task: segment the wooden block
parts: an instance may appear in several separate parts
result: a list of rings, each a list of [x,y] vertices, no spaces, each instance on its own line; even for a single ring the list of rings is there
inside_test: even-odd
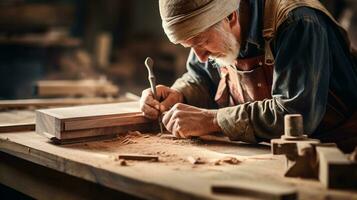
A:
[[[119,159],[128,160],[145,161],[150,161],[157,162],[159,161],[159,157],[154,155],[150,155],[134,154],[122,154],[118,156]]]
[[[212,192],[217,193],[223,194],[227,194],[241,196],[259,198],[263,199],[280,200],[292,200],[297,199],[297,193],[296,189],[283,185],[279,185],[268,183],[263,183],[255,181],[245,181],[242,180],[238,181],[225,181],[213,183],[211,187]]]
[[[82,138],[109,135],[116,135],[120,133],[124,133],[130,131],[146,131],[155,130],[157,123],[144,117],[140,111],[138,102],[129,102],[125,103],[105,104],[97,105],[81,106],[61,108],[37,110],[36,113],[36,132],[53,139],[53,137],[60,141],[63,140],[78,140],[78,138]]]
[[[357,163],[349,160],[346,155],[345,155],[336,147],[332,147],[316,146],[316,150],[319,162],[319,180],[324,186],[328,188],[349,189],[357,189]]]

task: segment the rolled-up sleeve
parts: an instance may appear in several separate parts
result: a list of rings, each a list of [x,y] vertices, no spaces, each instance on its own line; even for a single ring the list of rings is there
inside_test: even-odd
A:
[[[331,65],[329,57],[329,44],[327,32],[324,27],[314,15],[310,17],[304,16],[297,20],[287,22],[287,24],[279,33],[273,44],[273,51],[275,55],[275,63],[272,90],[272,99],[268,99],[261,101],[256,101],[236,106],[219,109],[217,115],[218,123],[225,134],[233,140],[239,140],[249,142],[258,142],[279,137],[283,134],[284,122],[284,114],[301,113],[304,118],[304,130],[306,134],[312,134],[319,124],[324,116],[327,102]]]
[[[218,108],[214,100],[214,95],[217,87],[213,80],[214,80],[215,76],[219,76],[217,69],[213,67],[210,63],[200,63],[195,56],[193,51],[191,51],[187,63],[187,72],[180,78],[175,81],[175,83],[170,87],[179,91],[184,95],[185,103],[202,108]]]

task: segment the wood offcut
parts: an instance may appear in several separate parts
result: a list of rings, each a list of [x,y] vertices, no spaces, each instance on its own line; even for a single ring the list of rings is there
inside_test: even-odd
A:
[[[120,159],[127,160],[144,161],[148,161],[157,162],[159,161],[159,157],[154,155],[150,155],[136,154],[121,154],[117,157]]]
[[[349,160],[347,155],[345,155],[336,147],[316,146],[316,150],[319,162],[319,180],[324,186],[328,188],[347,189],[357,189],[357,162]]]

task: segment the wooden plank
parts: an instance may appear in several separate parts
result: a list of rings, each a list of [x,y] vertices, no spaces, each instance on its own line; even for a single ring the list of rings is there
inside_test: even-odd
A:
[[[37,91],[39,96],[46,97],[55,97],[62,96],[66,97],[71,96],[88,96],[92,97],[99,96],[117,96],[119,91],[118,87],[107,80],[93,80],[90,79],[86,80],[55,80],[37,81]]]
[[[13,111],[0,112],[0,133],[12,132],[23,131],[30,131],[35,130],[35,113],[34,111],[20,110],[11,110]]]
[[[35,123],[31,122],[27,123],[23,123],[7,124],[0,124],[0,133],[12,132],[27,131],[31,131],[35,130]]]
[[[342,153],[337,147],[331,147],[317,146],[316,149],[319,162],[319,180],[324,186],[328,188],[349,189],[353,189],[357,190],[357,162],[353,162],[348,160],[347,156]]]
[[[276,200],[292,200],[297,199],[297,193],[296,189],[287,186],[274,184],[267,182],[257,182],[240,180],[238,181],[225,181],[214,183],[211,188],[213,193],[227,194],[240,196],[245,197],[252,197],[265,199]]]
[[[128,102],[126,103],[107,104],[84,106],[37,110],[36,113],[36,132],[43,135],[50,135],[59,140],[66,140],[79,138],[118,134],[126,132],[130,130],[154,130],[156,126],[154,122],[146,118],[143,115],[140,111],[138,102]]]

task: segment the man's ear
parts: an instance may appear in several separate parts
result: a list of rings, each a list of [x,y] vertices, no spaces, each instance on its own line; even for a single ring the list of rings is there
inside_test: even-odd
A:
[[[228,17],[227,15],[227,17],[230,27],[233,28],[237,25],[238,21],[238,16],[237,11],[232,12]]]

